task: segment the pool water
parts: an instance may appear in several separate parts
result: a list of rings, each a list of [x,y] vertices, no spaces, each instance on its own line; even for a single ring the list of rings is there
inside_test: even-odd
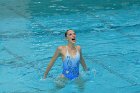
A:
[[[68,1],[62,0],[19,0],[1,0],[0,3],[0,65],[0,93],[64,93],[128,93],[140,93],[140,45],[139,47],[140,41],[140,16],[139,18],[140,12],[140,0],[116,0],[118,1],[109,0],[103,1],[105,0],[72,0]],[[87,65],[90,69],[87,73],[83,72],[81,65],[80,68],[80,72],[85,81],[83,90],[81,91],[77,86],[74,81],[70,81],[65,87],[59,90],[55,89],[55,78],[61,74],[62,70],[62,63],[61,58],[57,59],[46,80],[42,79],[44,73],[46,69],[46,67],[58,46],[68,44],[64,37],[64,34],[67,29],[74,29],[76,33],[77,39],[77,45],[80,45],[82,48],[84,58]]]

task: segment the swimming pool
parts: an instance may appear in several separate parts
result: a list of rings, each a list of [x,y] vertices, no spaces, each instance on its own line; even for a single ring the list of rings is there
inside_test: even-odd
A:
[[[47,65],[51,58],[57,46],[64,45],[68,42],[65,41],[64,34],[65,30],[69,29],[74,29],[77,34],[77,44],[82,46],[83,51],[83,55],[87,64],[90,69],[89,76],[87,76],[83,93],[91,93],[93,90],[93,93],[140,93],[140,45],[140,31],[139,33],[140,25],[140,10],[140,0],[124,0],[126,1],[118,0],[117,1],[109,0],[105,1],[101,0],[88,0],[84,1],[80,0],[75,1],[73,0],[69,1],[59,0],[25,0],[27,1],[19,0],[0,0],[0,7],[1,8],[0,15],[0,79],[0,93],[51,93],[54,86],[53,80],[62,72],[61,66],[62,67],[61,59],[59,59],[55,62],[54,66],[50,72],[49,77],[45,80],[41,80],[41,76],[42,77]],[[60,90],[57,90],[57,93],[81,93],[73,82],[70,82],[66,87]],[[80,69],[81,73],[83,71]]]

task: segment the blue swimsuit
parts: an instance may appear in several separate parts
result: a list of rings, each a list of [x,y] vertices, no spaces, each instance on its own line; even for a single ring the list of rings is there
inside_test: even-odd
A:
[[[70,56],[70,53],[69,55],[67,47],[66,45],[67,52],[66,53],[66,57],[63,62],[63,69],[62,74],[67,78],[71,80],[78,77],[79,75],[79,67],[80,59],[80,55],[78,51],[78,49],[74,58]]]

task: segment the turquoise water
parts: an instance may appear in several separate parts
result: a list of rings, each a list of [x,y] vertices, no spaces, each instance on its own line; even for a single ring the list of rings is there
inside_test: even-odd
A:
[[[68,1],[60,0],[18,0],[1,0],[0,3],[0,65],[0,93],[51,93],[55,86],[54,79],[61,73],[62,69],[62,65],[61,58],[58,58],[49,74],[48,78],[45,80],[41,79],[46,68],[57,46],[67,44],[64,35],[65,30],[69,29],[75,29],[77,36],[77,44],[81,46],[82,48],[84,58],[90,70],[88,75],[84,73],[83,76],[86,80],[83,92],[78,89],[74,82],[71,82],[61,89],[56,91],[59,93],[100,93],[140,93],[140,45],[140,31],[139,33],[140,25],[140,10],[140,0],[116,0],[118,1],[109,0],[103,1],[105,0],[72,0]],[[83,73],[81,67],[80,72]]]

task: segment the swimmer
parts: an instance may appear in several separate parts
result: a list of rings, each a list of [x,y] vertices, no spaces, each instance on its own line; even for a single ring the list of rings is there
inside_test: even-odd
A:
[[[65,37],[68,42],[69,43],[65,46],[60,46],[57,48],[55,53],[47,67],[43,78],[45,79],[47,76],[54,63],[56,59],[60,56],[62,57],[63,69],[62,73],[59,77],[59,78],[63,78],[64,82],[67,80],[72,80],[80,77],[79,70],[79,64],[81,64],[85,72],[86,70],[87,72],[87,67],[83,57],[82,55],[82,51],[81,47],[77,45],[77,46],[75,45],[76,41],[76,35],[74,31],[74,30],[69,29],[69,31],[68,29],[65,33]]]

